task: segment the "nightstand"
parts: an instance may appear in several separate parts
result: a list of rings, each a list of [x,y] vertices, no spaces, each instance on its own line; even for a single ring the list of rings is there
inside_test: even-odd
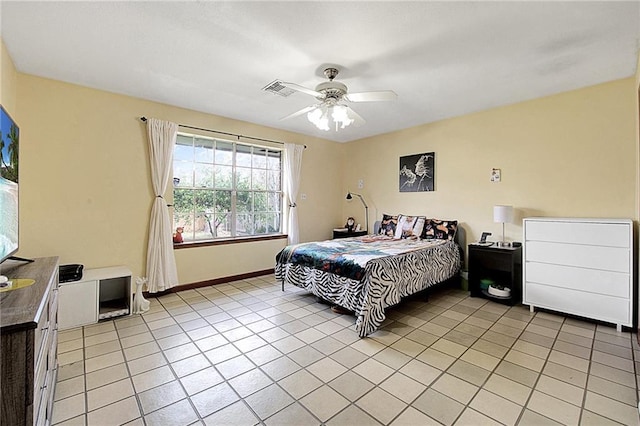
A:
[[[522,246],[514,247],[483,246],[470,243],[468,247],[468,280],[471,297],[483,297],[503,304],[512,305],[521,303],[522,299]],[[492,293],[501,293],[500,287],[511,290],[508,295],[500,295]],[[489,287],[493,284],[493,288],[491,294]]]
[[[341,230],[339,231],[334,229],[333,232],[333,239],[354,237],[363,236],[367,235],[367,231],[359,231],[347,232],[346,230],[342,231]]]

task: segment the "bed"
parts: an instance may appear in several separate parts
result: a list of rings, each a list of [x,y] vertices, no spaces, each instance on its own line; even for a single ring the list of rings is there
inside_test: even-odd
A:
[[[462,263],[460,246],[452,239],[398,239],[385,235],[371,235],[367,236],[298,244],[285,247],[276,257],[275,276],[285,284],[291,284],[305,289],[322,299],[350,310],[356,314],[355,328],[361,338],[376,331],[385,320],[385,309],[399,303],[402,298],[421,291],[457,276]]]

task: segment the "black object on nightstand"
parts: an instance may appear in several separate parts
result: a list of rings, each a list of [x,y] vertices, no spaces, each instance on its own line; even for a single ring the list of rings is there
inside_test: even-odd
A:
[[[334,228],[333,235],[333,239],[343,238],[347,238],[367,235],[367,231],[356,231],[348,232],[347,230],[341,231],[343,230],[335,230]]]
[[[468,267],[468,283],[471,297],[483,297],[504,304],[512,305],[522,303],[522,249],[520,245],[516,247],[508,247],[486,246],[471,244],[468,247],[469,262]]]

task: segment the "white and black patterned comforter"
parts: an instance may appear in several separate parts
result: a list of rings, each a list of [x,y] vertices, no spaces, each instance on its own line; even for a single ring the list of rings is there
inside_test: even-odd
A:
[[[395,240],[369,236],[294,245],[288,246],[277,255],[275,271],[276,278],[305,289],[317,296],[355,312],[356,316],[356,332],[363,337],[375,332],[385,319],[385,309],[398,303],[402,298],[447,280],[457,274],[461,266],[460,248],[455,242],[446,240]]]

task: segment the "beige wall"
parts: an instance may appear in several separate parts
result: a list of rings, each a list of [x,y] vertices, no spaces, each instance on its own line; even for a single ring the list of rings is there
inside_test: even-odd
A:
[[[467,232],[467,242],[477,239],[483,231],[493,232],[493,240],[501,239],[502,225],[493,222],[492,205],[509,204],[516,208],[516,223],[506,225],[507,240],[522,241],[521,218],[528,216],[610,217],[637,218],[636,201],[638,190],[636,180],[637,158],[636,120],[637,96],[633,77],[591,87],[373,137],[348,144],[349,167],[345,172],[344,188],[354,188],[358,179],[364,179],[365,187],[362,192],[373,207],[370,220],[380,217],[384,213],[422,214],[431,217],[459,220]],[[436,191],[428,193],[400,193],[398,189],[399,157],[432,151],[436,153]],[[501,183],[491,183],[489,179],[492,167],[502,169]],[[350,206],[344,210],[345,216],[355,210]]]
[[[27,75],[19,74],[17,83],[18,105],[16,118],[21,128],[21,224],[19,255],[27,257],[59,255],[62,263],[83,263],[87,268],[117,265],[128,265],[136,277],[145,275],[147,228],[152,199],[145,128],[139,117],[143,115],[195,126],[307,145],[303,158],[303,173],[300,191],[307,194],[307,200],[299,202],[301,240],[328,239],[331,230],[340,220],[340,209],[342,176],[341,163],[334,159],[342,157],[344,145],[247,123]],[[175,250],[180,283],[185,284],[273,268],[275,254],[285,245],[286,239],[238,244]]]
[[[13,117],[16,106],[16,101],[17,71],[1,37],[0,39],[0,103],[11,116]]]

